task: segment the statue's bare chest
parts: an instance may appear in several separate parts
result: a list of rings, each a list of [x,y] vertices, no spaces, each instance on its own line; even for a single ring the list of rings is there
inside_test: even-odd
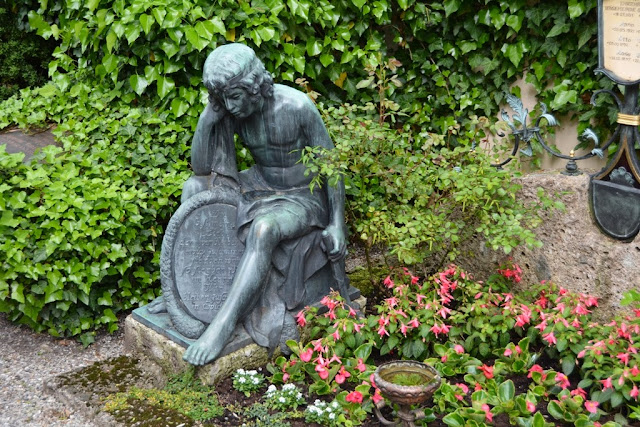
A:
[[[287,166],[298,161],[300,154],[294,152],[300,148],[303,140],[301,130],[294,120],[287,121],[282,118],[272,119],[263,116],[249,119],[240,124],[238,132],[244,145],[248,148],[257,162],[270,166]]]

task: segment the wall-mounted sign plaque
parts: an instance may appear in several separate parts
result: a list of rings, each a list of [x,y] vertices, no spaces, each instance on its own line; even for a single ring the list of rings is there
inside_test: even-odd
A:
[[[640,0],[599,0],[598,4],[599,22],[599,70],[619,84],[632,84],[640,82]]]

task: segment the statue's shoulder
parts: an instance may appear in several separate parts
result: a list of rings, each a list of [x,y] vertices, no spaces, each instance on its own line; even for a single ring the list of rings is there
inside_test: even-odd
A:
[[[282,113],[299,113],[297,114],[308,113],[315,111],[316,107],[308,96],[304,93],[294,88],[280,84],[274,84],[274,97],[276,109]]]

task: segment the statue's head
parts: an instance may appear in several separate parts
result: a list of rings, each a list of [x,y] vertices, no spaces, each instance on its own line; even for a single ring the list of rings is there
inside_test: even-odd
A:
[[[242,44],[233,43],[218,47],[209,55],[204,65],[203,82],[210,94],[223,104],[225,103],[225,96],[240,89],[248,94],[250,102],[255,104],[262,103],[261,99],[273,97],[273,79],[262,63],[257,57],[252,49]]]

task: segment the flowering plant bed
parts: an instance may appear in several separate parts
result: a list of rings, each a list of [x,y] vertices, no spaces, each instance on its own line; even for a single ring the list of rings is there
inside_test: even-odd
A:
[[[215,389],[222,404],[227,408],[223,417],[212,418],[209,422],[215,425],[380,425],[372,414],[374,404],[384,399],[372,378],[376,367],[389,360],[413,359],[434,367],[442,378],[440,386],[423,406],[426,417],[419,422],[431,426],[479,426],[486,425],[557,426],[625,425],[640,421],[639,389],[640,377],[639,363],[640,307],[605,323],[594,322],[591,311],[599,304],[596,298],[571,292],[553,283],[540,283],[521,293],[512,293],[512,284],[521,280],[518,266],[504,268],[485,282],[476,281],[466,272],[453,266],[423,281],[406,269],[399,269],[382,281],[383,297],[362,318],[335,293],[321,300],[327,312],[319,315],[316,308],[308,308],[297,314],[297,322],[310,336],[308,343],[287,342],[293,355],[279,358],[262,370],[262,374],[250,373],[259,380],[246,379],[247,371],[240,372]],[[637,304],[640,294],[632,293],[626,296],[627,302]],[[385,416],[392,420],[393,406],[388,402]]]

